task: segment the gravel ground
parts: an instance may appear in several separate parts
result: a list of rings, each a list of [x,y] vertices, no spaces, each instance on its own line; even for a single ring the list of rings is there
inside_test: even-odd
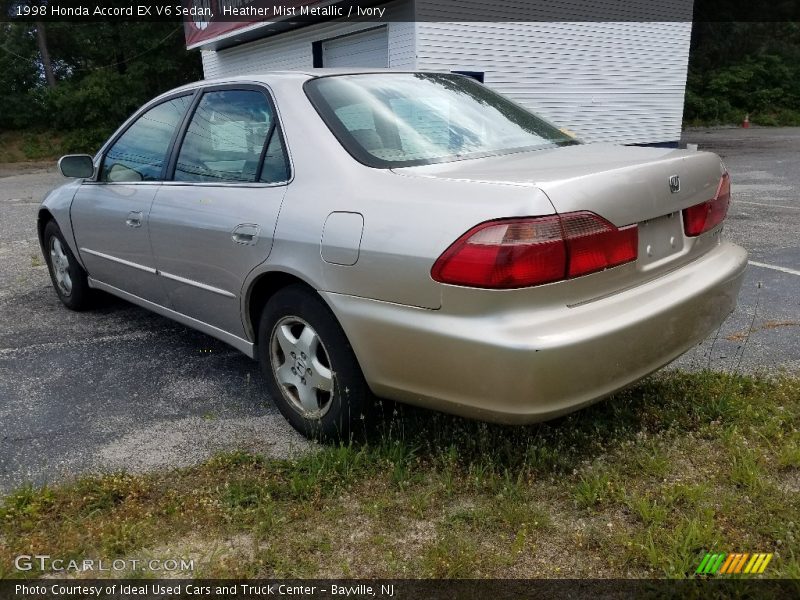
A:
[[[114,298],[95,311],[77,314],[62,308],[50,286],[35,234],[35,212],[45,192],[63,182],[52,164],[0,165],[0,432],[0,494],[27,481],[42,485],[79,473],[122,469],[135,471],[195,464],[218,450],[243,449],[280,457],[303,451],[310,445],[292,430],[269,401],[257,364],[220,342]],[[754,129],[689,130],[683,140],[722,154],[732,174],[734,202],[727,226],[727,236],[750,250],[752,260],[764,266],[750,266],[738,308],[716,336],[674,363],[678,367],[754,372],[782,370],[800,373],[800,129]]]

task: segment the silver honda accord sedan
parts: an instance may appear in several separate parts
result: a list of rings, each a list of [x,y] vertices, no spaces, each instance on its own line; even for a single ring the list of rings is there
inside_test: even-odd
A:
[[[38,232],[56,293],[68,309],[87,309],[94,290],[102,290],[218,338],[260,362],[273,400],[292,425],[308,436],[339,439],[365,424],[378,397],[485,420],[523,424],[555,417],[598,400],[664,366],[717,329],[735,305],[747,259],[746,252],[721,237],[730,198],[730,177],[716,154],[681,150],[586,144],[464,75],[420,72],[314,70],[265,74],[194,83],[155,98],[125,122],[94,157],[71,154],[58,162],[63,175],[75,179],[47,195],[38,213]]]

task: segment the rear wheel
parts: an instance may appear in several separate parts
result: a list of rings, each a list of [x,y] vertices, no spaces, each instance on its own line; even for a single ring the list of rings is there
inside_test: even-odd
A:
[[[90,307],[91,294],[86,273],[77,261],[65,240],[56,222],[51,220],[45,227],[43,236],[45,256],[53,286],[61,302],[68,308],[78,311],[84,310]]]
[[[309,438],[333,441],[345,440],[363,427],[371,413],[372,397],[352,349],[343,331],[330,310],[317,295],[304,286],[292,285],[277,292],[267,303],[262,314],[258,334],[260,363],[267,379],[269,390],[282,414],[295,428]]]

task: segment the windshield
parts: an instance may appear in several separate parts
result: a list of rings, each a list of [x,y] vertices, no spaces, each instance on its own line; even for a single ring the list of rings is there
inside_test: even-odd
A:
[[[429,164],[579,143],[575,139],[546,121],[468,77],[458,75],[425,73],[399,74],[368,74],[333,76],[313,79],[305,84],[306,93],[328,126],[351,155],[364,164],[375,167],[387,168]]]

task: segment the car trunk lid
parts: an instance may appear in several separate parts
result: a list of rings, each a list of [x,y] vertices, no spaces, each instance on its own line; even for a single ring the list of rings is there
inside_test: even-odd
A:
[[[722,173],[720,159],[712,153],[672,149],[619,146],[610,144],[588,144],[422,166],[394,169],[399,174],[461,180],[469,180],[514,185],[529,185],[539,187],[548,194],[556,211],[561,213],[579,210],[592,210],[618,226],[639,222],[668,214],[713,198]],[[680,192],[670,192],[669,180],[674,174],[680,177]]]
[[[567,300],[576,304],[634,286],[689,262],[708,251],[719,242],[717,234],[692,238],[684,234],[681,210],[711,200],[715,195],[724,169],[719,158],[712,153],[659,148],[626,147],[607,144],[593,144],[567,147],[486,158],[399,169],[395,171],[408,175],[537,187],[547,195],[557,214],[592,211],[619,228],[636,224],[639,232],[638,257],[635,262],[574,279],[569,288],[575,292]]]

